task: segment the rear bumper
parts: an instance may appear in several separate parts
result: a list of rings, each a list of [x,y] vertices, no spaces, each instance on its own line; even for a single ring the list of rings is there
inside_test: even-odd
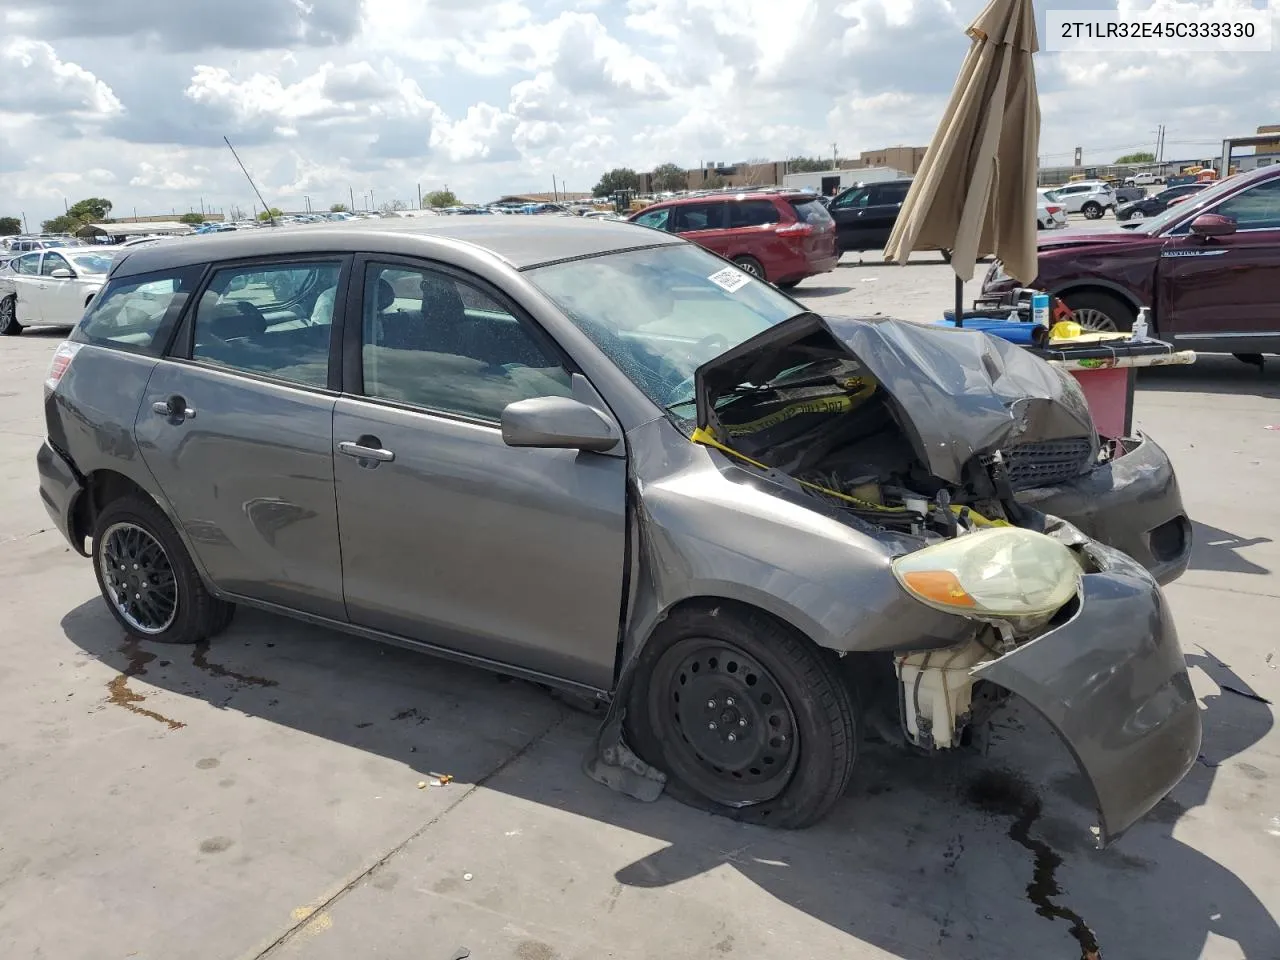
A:
[[[1167,586],[1186,571],[1192,551],[1192,526],[1183,506],[1174,469],[1166,453],[1152,440],[1138,433],[1130,442],[1138,443],[1129,452],[1068,483],[1019,493],[1019,502],[1068,521],[1089,536],[1129,555],[1147,569],[1158,582]]]
[[[1093,787],[1100,816],[1101,846],[1115,840],[1156,805],[1187,774],[1199,752],[1202,733],[1200,712],[1166,601],[1154,580],[1128,557],[1098,544],[1085,546],[1103,572],[1084,575],[1077,613],[1067,622],[1004,656],[974,668],[974,676],[1001,686],[1026,700],[1050,723],[1069,748],[1081,770]]]
[[[66,459],[45,440],[36,455],[39,480],[39,493],[41,500],[57,528],[77,552],[86,555],[83,539],[77,540],[73,532],[72,518],[77,499],[83,490],[83,485],[78,474]]]
[[[812,258],[808,262],[810,274],[814,275],[833,271],[837,267],[840,258],[838,253],[828,257]]]

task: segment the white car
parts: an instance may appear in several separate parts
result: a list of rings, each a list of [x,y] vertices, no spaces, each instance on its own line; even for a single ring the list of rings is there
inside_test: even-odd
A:
[[[1046,197],[1042,193],[1038,200],[1037,213],[1037,223],[1038,229],[1054,229],[1065,228],[1068,224],[1068,218],[1065,206],[1054,198]]]
[[[25,325],[73,325],[78,323],[86,306],[103,287],[114,258],[111,251],[87,247],[72,247],[53,250],[35,251],[18,256],[0,269],[0,335],[19,335]]]
[[[1117,207],[1116,195],[1109,185],[1101,181],[1083,181],[1068,184],[1052,189],[1055,198],[1063,204],[1068,213],[1081,213],[1088,219],[1093,220],[1100,219],[1108,209],[1113,210]]]
[[[1147,186],[1162,183],[1164,178],[1149,172],[1143,172],[1125,178],[1124,182],[1126,185],[1141,186]]]

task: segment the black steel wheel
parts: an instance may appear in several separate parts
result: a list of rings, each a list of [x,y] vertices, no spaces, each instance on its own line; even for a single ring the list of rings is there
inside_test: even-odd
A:
[[[734,259],[734,263],[745,272],[761,280],[767,280],[766,273],[761,263],[753,257],[744,255]]]
[[[831,655],[776,620],[752,610],[727,606],[680,611],[663,621],[641,654],[627,699],[627,731],[633,746],[643,758],[669,775],[668,792],[680,801],[738,819],[785,828],[806,827],[824,816],[846,788],[856,753],[852,694],[836,672]]]
[[[208,592],[183,544],[167,517],[155,503],[131,494],[112,501],[101,510],[94,524],[92,557],[100,590],[114,617],[126,631],[137,638],[170,643],[197,643],[218,633],[230,624],[235,605],[217,599]]]
[[[20,334],[23,328],[17,321],[16,312],[16,295],[11,295],[0,301],[0,335],[13,336]]]

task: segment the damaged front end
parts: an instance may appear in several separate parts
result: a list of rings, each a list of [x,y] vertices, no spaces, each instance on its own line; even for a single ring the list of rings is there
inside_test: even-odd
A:
[[[900,589],[920,603],[974,624],[964,640],[939,647],[905,635],[893,653],[899,717],[905,738],[920,748],[940,750],[958,747],[983,710],[1010,692],[1024,698],[1054,726],[1074,755],[1097,795],[1103,844],[1115,839],[1159,801],[1189,769],[1200,747],[1200,719],[1177,637],[1158,584],[1144,565],[1086,536],[1071,524],[1026,505],[1020,492],[1072,482],[1106,459],[1083,397],[1073,380],[1032,355],[994,338],[885,320],[841,320],[805,314],[772,328],[699,368],[695,379],[697,422],[691,438],[744,466],[776,494],[835,514],[883,544]]]

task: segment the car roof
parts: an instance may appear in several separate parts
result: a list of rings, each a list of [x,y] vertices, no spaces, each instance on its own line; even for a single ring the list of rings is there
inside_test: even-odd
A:
[[[795,197],[805,197],[817,199],[817,195],[798,190],[761,189],[730,190],[690,194],[686,196],[657,201],[644,208],[640,213],[654,208],[685,205],[696,203],[718,202],[736,202],[746,200],[772,200],[774,197],[788,199]]]
[[[304,224],[184,237],[178,242],[139,246],[131,250],[115,271],[119,277],[207,262],[293,254],[364,252],[412,256],[429,256],[442,240],[463,247],[478,248],[518,269],[626,250],[684,243],[680,238],[620,221],[563,217],[459,217],[447,216]]]

